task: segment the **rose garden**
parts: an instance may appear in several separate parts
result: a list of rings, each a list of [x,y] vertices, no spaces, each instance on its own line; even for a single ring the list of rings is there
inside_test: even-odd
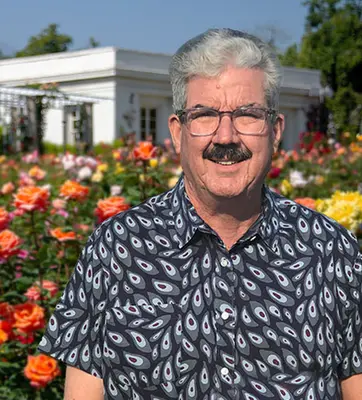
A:
[[[50,315],[74,269],[78,256],[88,236],[95,227],[109,217],[143,201],[174,186],[181,173],[179,161],[168,139],[162,146],[155,147],[149,142],[136,143],[132,135],[112,145],[99,145],[90,155],[58,154],[46,154],[40,157],[37,152],[0,158],[0,399],[61,399],[63,394],[65,366],[45,355],[39,354],[36,349]],[[305,206],[319,211],[336,220],[354,233],[362,244],[362,135],[353,135],[347,132],[340,135],[339,140],[328,140],[324,135],[312,132],[301,136],[299,148],[293,151],[280,151],[273,159],[267,182],[272,189]]]

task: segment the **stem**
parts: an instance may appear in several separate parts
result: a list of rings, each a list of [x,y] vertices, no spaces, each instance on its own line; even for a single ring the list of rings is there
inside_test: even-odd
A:
[[[61,263],[64,265],[65,269],[66,277],[68,281],[70,276],[69,271],[69,266],[67,262],[66,261],[66,244],[64,243],[62,243],[62,247],[63,257],[65,261],[65,263]]]
[[[141,182],[142,200],[143,201],[147,200],[146,199],[146,183],[147,165],[147,161],[143,160],[142,159],[143,172],[144,180],[145,181]]]
[[[8,267],[9,272],[9,276],[13,275],[13,279],[11,279],[12,283],[11,284],[13,290],[14,288],[14,287],[16,279],[16,270],[11,263],[9,259],[8,259],[6,263]]]
[[[58,265],[56,277],[56,282],[59,288],[60,284],[60,277],[61,265],[62,267],[61,263]]]
[[[37,252],[40,250],[40,246],[38,242],[36,232],[35,225],[35,221],[34,212],[31,212],[31,219],[32,233],[34,240],[35,247]],[[42,307],[45,308],[44,301],[42,293],[43,287],[43,277],[42,268],[41,264],[38,268],[38,272],[40,289],[41,293],[40,298],[40,302]]]
[[[35,246],[37,251],[41,250],[40,249],[40,246],[37,240],[37,237],[35,227],[35,219],[33,210],[30,214],[31,218],[32,236],[33,234],[34,244]]]

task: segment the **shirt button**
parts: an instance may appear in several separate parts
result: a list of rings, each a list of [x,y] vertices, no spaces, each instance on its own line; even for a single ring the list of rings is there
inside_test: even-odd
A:
[[[229,372],[228,368],[224,367],[223,367],[220,372],[221,372],[221,374],[225,376],[225,374],[226,376]]]
[[[228,267],[230,264],[228,260],[224,257],[221,259],[221,265],[224,267]]]
[[[228,319],[230,314],[228,312],[224,311],[221,315],[221,317],[223,320],[227,320]]]

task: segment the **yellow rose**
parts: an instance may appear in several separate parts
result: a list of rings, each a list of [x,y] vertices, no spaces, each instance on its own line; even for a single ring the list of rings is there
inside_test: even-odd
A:
[[[315,178],[315,183],[318,185],[322,185],[324,183],[325,179],[323,176],[319,175],[318,174]]]
[[[139,181],[143,183],[145,181],[145,177],[144,174],[140,174],[139,177]]]
[[[104,177],[102,173],[100,172],[96,172],[96,173],[92,175],[91,181],[97,183],[102,181]]]
[[[118,161],[116,164],[116,174],[120,174],[124,172],[125,170],[126,169],[122,166],[121,165]]]
[[[149,160],[149,164],[151,168],[156,168],[158,165],[158,160],[157,158],[153,158]]]
[[[179,177],[175,176],[171,178],[168,181],[168,186],[170,189],[174,187],[177,183],[179,179]]]
[[[106,172],[108,169],[108,164],[104,163],[103,164],[99,164],[97,167],[97,171],[100,172]]]
[[[281,182],[280,189],[282,194],[286,196],[287,195],[289,195],[292,191],[293,188],[290,182],[286,179],[285,179]]]

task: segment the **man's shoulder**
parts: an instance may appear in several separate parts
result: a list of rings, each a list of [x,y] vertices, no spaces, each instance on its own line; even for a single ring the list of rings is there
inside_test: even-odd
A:
[[[305,205],[295,201],[275,192],[272,192],[272,196],[278,213],[283,225],[283,223],[288,224],[299,230],[304,230],[316,239],[324,238],[324,241],[335,240],[339,241],[341,246],[351,251],[347,252],[354,255],[360,251],[360,248],[357,237],[349,230],[337,221],[318,211]]]

